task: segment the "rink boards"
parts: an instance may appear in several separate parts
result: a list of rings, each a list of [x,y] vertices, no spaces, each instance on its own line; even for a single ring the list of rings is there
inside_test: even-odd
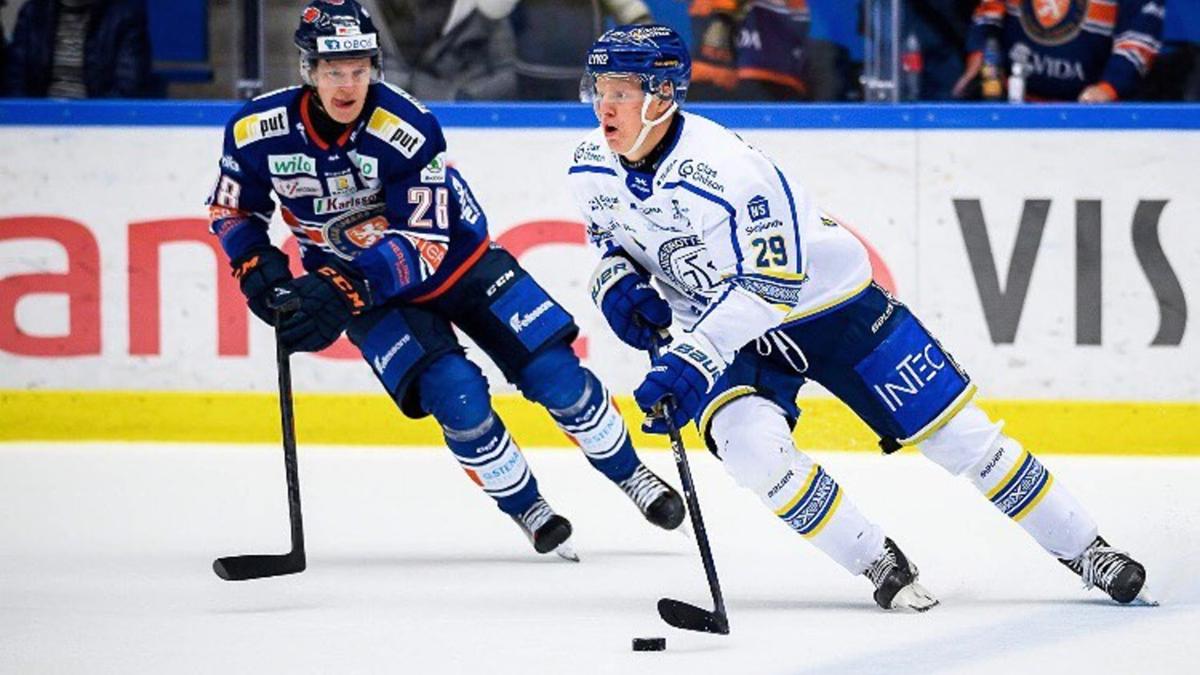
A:
[[[1036,447],[1063,452],[1194,454],[1200,446],[1200,348],[1189,310],[1200,295],[1200,194],[1193,185],[1200,148],[1200,108],[1123,106],[1108,108],[902,107],[700,107],[772,155],[786,174],[873,247],[876,277],[908,303],[977,381],[986,406]],[[277,434],[271,333],[250,319],[206,224],[203,201],[216,175],[222,123],[235,111],[229,104],[0,104],[0,135],[7,150],[0,183],[0,439],[158,439],[212,441],[270,441]],[[582,216],[569,201],[564,177],[575,143],[587,130],[589,110],[576,106],[472,106],[435,107],[446,124],[450,161],[467,177],[488,215],[493,232],[575,316],[583,331],[576,348],[617,394],[631,392],[644,370],[644,360],[610,337],[584,290],[594,260],[583,239]],[[437,444],[436,426],[404,421],[378,392],[369,369],[342,342],[321,355],[295,358],[299,439],[313,443]],[[798,439],[807,447],[866,449],[875,446],[869,431],[814,385],[809,385]],[[489,368],[499,409],[527,445],[567,445],[543,412],[529,406]],[[627,397],[617,396],[632,421],[636,411]],[[281,223],[272,232],[288,249]]]

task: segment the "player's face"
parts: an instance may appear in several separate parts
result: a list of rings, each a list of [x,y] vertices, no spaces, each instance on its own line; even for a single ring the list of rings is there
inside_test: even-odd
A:
[[[348,124],[356,120],[363,110],[372,72],[371,60],[368,56],[356,59],[320,60],[312,73],[318,96],[326,112],[336,121],[343,124]]]
[[[613,75],[599,77],[596,82],[593,105],[607,144],[613,151],[624,155],[633,145],[642,129],[642,108],[645,96],[640,79],[634,76]],[[649,121],[657,120],[671,104],[656,97],[652,99],[646,111],[646,116]],[[665,133],[665,125],[660,125],[651,131],[651,136],[636,149],[643,154],[655,145],[656,141],[653,137]],[[636,160],[641,158],[627,156],[627,159]]]

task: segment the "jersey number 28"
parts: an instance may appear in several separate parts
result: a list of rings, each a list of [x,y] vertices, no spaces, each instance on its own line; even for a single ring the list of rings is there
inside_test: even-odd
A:
[[[416,186],[408,188],[408,202],[413,208],[408,219],[408,226],[415,228],[434,228],[444,230],[449,228],[449,198],[448,189],[443,187],[433,188],[422,186]],[[428,218],[431,205],[433,208],[432,219]]]

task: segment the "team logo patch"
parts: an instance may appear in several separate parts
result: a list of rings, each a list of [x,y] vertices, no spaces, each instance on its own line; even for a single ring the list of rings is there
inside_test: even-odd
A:
[[[712,262],[705,253],[705,247],[697,235],[688,235],[674,238],[661,245],[658,251],[659,266],[675,288],[686,293],[699,303],[706,304],[715,296],[720,277]]]
[[[388,223],[382,206],[358,210],[332,219],[322,227],[322,234],[326,242],[338,256],[348,260],[354,258],[362,251],[376,244],[387,235]]]
[[[381,107],[375,109],[367,125],[367,132],[383,140],[396,149],[404,156],[411,159],[422,146],[426,140],[424,135],[418,130],[395,114]]]
[[[236,148],[241,148],[254,142],[267,138],[285,135],[289,133],[288,113],[286,107],[279,107],[249,115],[237,121],[232,129]]]
[[[318,8],[309,6],[302,12],[302,20],[306,23],[311,24],[317,22],[322,15],[321,11]]]
[[[1045,45],[1058,45],[1072,40],[1079,32],[1087,16],[1088,0],[1020,0],[1020,21],[1025,31],[1035,42]]]

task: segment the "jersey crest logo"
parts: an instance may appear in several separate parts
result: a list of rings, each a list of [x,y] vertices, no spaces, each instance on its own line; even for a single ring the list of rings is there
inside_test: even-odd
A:
[[[1043,45],[1059,45],[1074,39],[1079,32],[1087,16],[1089,0],[1020,0],[1020,21],[1026,33],[1036,42]]]
[[[673,238],[661,245],[657,255],[659,267],[670,280],[675,288],[706,305],[716,293],[716,286],[720,281],[720,277],[712,263],[705,254],[704,245],[698,236],[694,235]]]
[[[376,108],[369,121],[367,127],[368,133],[383,140],[396,149],[405,157],[411,159],[425,142],[425,137],[421,132],[398,116],[382,108]]]
[[[352,212],[332,219],[322,227],[322,234],[326,242],[337,256],[348,260],[353,259],[357,254],[382,240],[387,234],[388,226],[383,207],[376,206],[365,209],[357,209]]]
[[[286,107],[279,107],[249,115],[239,120],[234,124],[233,133],[235,145],[239,149],[254,142],[267,138],[285,135],[289,133],[288,113]]]

